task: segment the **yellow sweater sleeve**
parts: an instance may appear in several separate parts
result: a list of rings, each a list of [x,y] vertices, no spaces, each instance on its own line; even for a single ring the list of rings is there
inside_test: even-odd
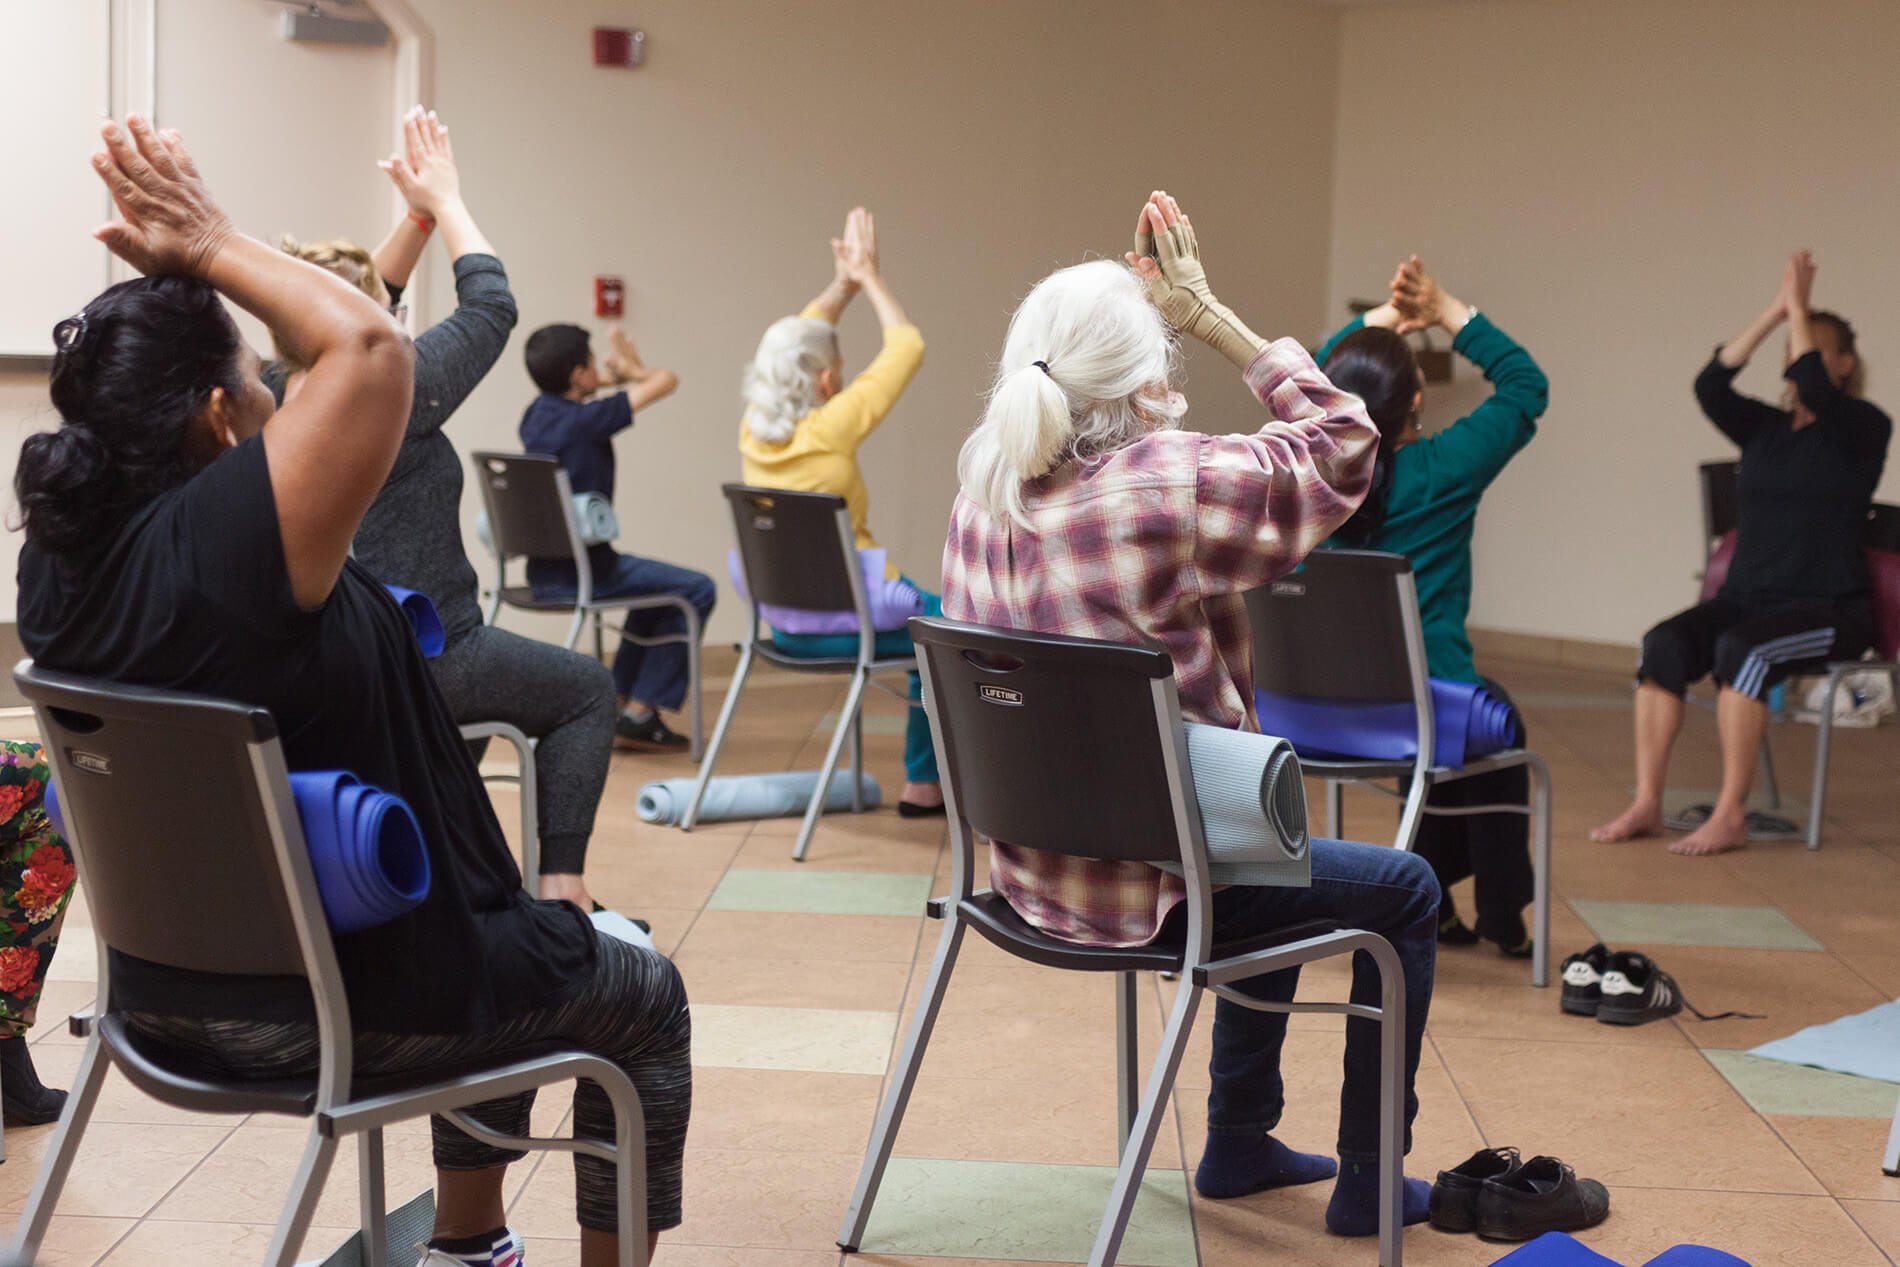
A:
[[[848,386],[808,416],[802,427],[834,448],[853,450],[884,420],[921,365],[924,352],[924,340],[917,326],[906,324],[884,328],[881,352]]]

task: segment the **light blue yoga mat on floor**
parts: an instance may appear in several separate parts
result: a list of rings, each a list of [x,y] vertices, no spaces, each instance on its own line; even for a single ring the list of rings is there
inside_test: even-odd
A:
[[[709,781],[698,819],[699,823],[803,815],[819,778],[818,771],[795,771],[778,773],[716,778]],[[642,821],[669,825],[678,823],[690,801],[696,780],[686,778],[651,782],[639,790],[635,811]],[[824,805],[825,812],[848,810],[851,804],[851,776],[848,770],[835,771]],[[875,808],[881,800],[881,791],[875,777],[865,774],[861,790],[864,807]]]
[[[1860,1014],[1809,1027],[1787,1037],[1758,1046],[1750,1054],[1764,1058],[1840,1072],[1900,1084],[1900,1001],[1884,1003]]]

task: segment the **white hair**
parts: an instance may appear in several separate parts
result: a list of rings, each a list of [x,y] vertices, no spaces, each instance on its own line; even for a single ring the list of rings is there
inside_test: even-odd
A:
[[[1061,269],[1042,280],[1023,300],[1012,319],[983,418],[963,445],[957,465],[963,493],[994,517],[1007,517],[1028,526],[1021,484],[1044,475],[1067,460],[1111,453],[1154,431],[1177,425],[1187,405],[1168,385],[1177,352],[1169,329],[1129,268],[1106,259]]]
[[[765,444],[782,445],[791,439],[798,421],[821,403],[818,380],[825,369],[837,367],[840,360],[835,328],[825,321],[801,317],[786,317],[774,322],[766,331],[742,377],[742,397],[746,405],[745,422],[752,434]]]

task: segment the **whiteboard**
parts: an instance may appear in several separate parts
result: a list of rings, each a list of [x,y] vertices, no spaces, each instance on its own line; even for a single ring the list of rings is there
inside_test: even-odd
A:
[[[87,159],[100,145],[97,128],[109,112],[111,93],[111,0],[0,0],[0,119],[6,122],[9,170],[0,213],[0,356],[50,356],[52,325],[78,309],[109,282],[109,254],[89,234],[109,216],[109,198]]]

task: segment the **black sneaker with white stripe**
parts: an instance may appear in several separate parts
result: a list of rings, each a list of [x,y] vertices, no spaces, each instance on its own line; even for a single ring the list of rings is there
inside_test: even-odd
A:
[[[1609,965],[1611,953],[1605,945],[1598,943],[1583,952],[1569,956],[1563,963],[1560,1005],[1563,1012],[1592,1016],[1597,1015],[1600,1003],[1602,975]]]
[[[1675,1015],[1681,1010],[1683,1003],[1679,988],[1673,978],[1657,966],[1649,957],[1638,952],[1618,952],[1611,956],[1600,982],[1600,1000],[1596,1015],[1599,1022],[1622,1025],[1638,1025]]]

